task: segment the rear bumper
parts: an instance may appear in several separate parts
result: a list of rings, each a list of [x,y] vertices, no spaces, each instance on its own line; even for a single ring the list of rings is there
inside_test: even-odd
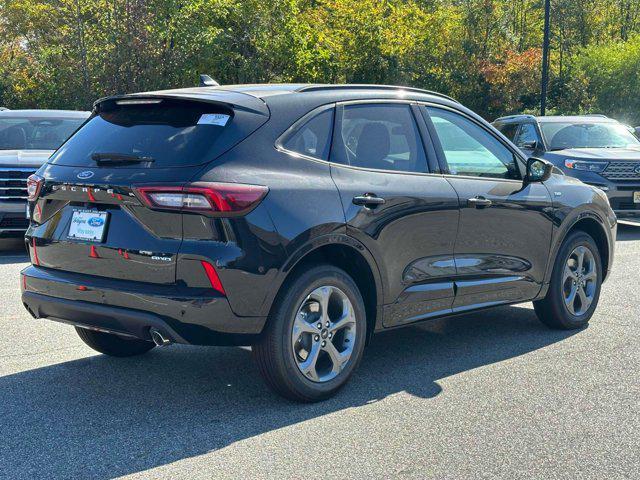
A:
[[[173,342],[197,345],[249,345],[254,342],[262,330],[266,321],[266,317],[239,317],[233,313],[226,298],[213,296],[206,292],[173,285],[156,285],[100,278],[94,276],[73,274],[34,266],[30,266],[22,271],[22,301],[29,312],[36,318],[46,318],[74,325],[128,335],[147,340],[151,339],[149,329],[154,328],[160,331]]]

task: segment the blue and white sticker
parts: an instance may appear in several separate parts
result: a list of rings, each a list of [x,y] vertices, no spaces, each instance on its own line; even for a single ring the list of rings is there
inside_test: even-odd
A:
[[[197,123],[199,125],[206,125],[225,126],[229,120],[230,116],[225,114],[203,114],[200,118]]]

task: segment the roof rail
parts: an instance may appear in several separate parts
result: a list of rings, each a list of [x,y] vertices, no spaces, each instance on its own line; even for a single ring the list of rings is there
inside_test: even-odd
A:
[[[304,92],[339,89],[342,90],[364,89],[385,90],[402,90],[427,94],[447,99],[456,103],[460,103],[456,99],[441,93],[433,91],[412,87],[388,85],[366,84],[311,84],[313,85],[303,86],[296,91],[300,92]]]

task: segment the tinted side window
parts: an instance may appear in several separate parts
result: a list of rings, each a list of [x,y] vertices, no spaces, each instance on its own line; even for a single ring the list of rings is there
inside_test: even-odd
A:
[[[534,124],[527,123],[522,125],[516,137],[513,141],[519,147],[523,147],[525,143],[535,141],[539,142],[540,140]]]
[[[496,138],[472,121],[459,114],[443,109],[426,107],[433,123],[451,174],[493,178],[520,179],[520,173],[517,167],[517,161],[515,155]]]
[[[513,141],[515,136],[518,129],[519,124],[511,123],[513,124],[502,124],[496,125],[496,128],[504,135],[510,140]]]
[[[341,121],[340,138],[336,139],[333,161],[344,164],[367,168],[411,172],[426,172],[426,157],[420,136],[410,106],[405,104],[357,104],[359,105],[345,105]]]
[[[329,155],[331,135],[333,124],[333,108],[323,111],[307,121],[282,143],[283,147],[287,150],[320,159],[327,160]]]

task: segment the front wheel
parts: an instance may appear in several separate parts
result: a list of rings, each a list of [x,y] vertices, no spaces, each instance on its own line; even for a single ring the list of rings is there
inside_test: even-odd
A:
[[[559,329],[574,329],[586,327],[598,304],[602,280],[602,263],[598,249],[592,237],[586,233],[578,231],[569,235],[562,244],[558,254],[552,275],[548,293],[545,299],[534,302],[534,309],[539,319],[549,327]]]
[[[328,398],[334,394],[346,383],[361,359],[365,342],[367,325],[364,305],[361,294],[351,277],[338,268],[329,265],[315,267],[289,281],[269,320],[268,326],[262,338],[252,349],[258,367],[268,386],[284,397],[297,401],[312,402]]]

